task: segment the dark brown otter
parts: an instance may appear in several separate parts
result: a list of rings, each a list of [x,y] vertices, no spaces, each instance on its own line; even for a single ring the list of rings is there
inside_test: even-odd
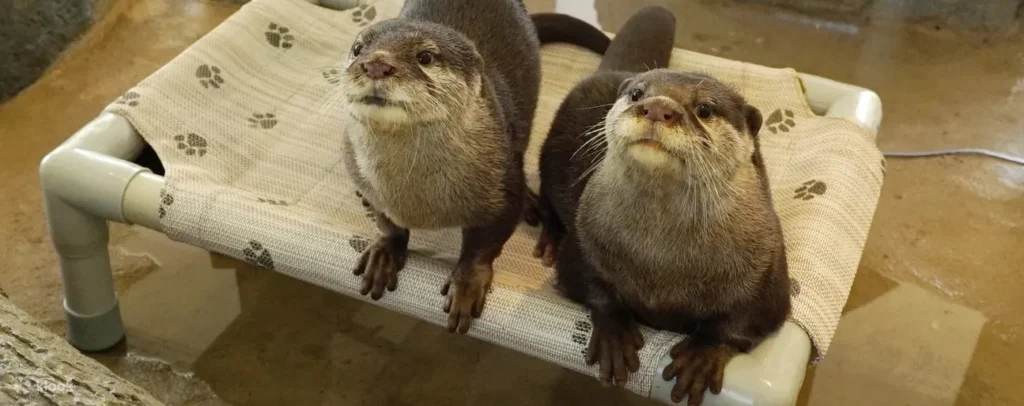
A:
[[[628,35],[643,35],[653,23],[639,15],[632,18],[614,40],[601,65],[629,69],[628,73],[601,70],[574,88],[561,105],[542,151],[539,208],[544,228],[536,254],[556,264],[559,288],[569,297],[584,304],[591,311],[594,327],[587,354],[588,363],[599,363],[602,381],[622,385],[639,366],[638,351],[644,343],[636,323],[690,335],[672,349],[673,363],[664,370],[664,379],[678,378],[671,396],[677,402],[687,395],[689,404],[701,404],[706,389],[720,393],[725,365],[735,353],[750,350],[783,325],[790,309],[786,256],[780,224],[773,207],[757,138],[762,115],[736,92],[710,76],[659,69],[644,71],[643,66],[667,65],[668,53],[642,54],[643,46],[671,44],[671,36],[635,42]],[[616,60],[619,41],[633,45],[633,63]]]
[[[540,75],[538,35],[521,0],[480,1],[476,0],[407,0],[398,18],[377,22],[358,35],[347,58],[339,99],[346,105],[350,117],[344,130],[345,164],[367,207],[372,210],[382,235],[362,255],[353,273],[362,276],[361,294],[369,294],[375,301],[397,287],[398,273],[405,265],[411,228],[432,229],[451,227],[463,228],[463,241],[459,261],[443,289],[449,331],[468,332],[473,318],[481,315],[493,273],[492,264],[517,226],[527,195],[522,165],[538,97]]]

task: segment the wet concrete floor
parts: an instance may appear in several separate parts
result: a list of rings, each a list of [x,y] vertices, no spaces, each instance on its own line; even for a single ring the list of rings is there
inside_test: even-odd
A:
[[[467,337],[454,337],[437,328],[277,274],[257,271],[242,263],[171,241],[156,232],[116,225],[112,229],[112,255],[129,341],[120,349],[95,356],[120,374],[174,405],[258,404],[652,404],[643,398],[601,386],[588,377]],[[970,156],[889,160],[885,184],[851,297],[827,359],[809,370],[799,404],[828,405],[1004,405],[1024,400],[1024,336],[1024,294],[1024,166]],[[668,4],[680,18],[676,46],[770,66],[785,66],[871,88],[881,95],[886,113],[877,141],[884,151],[912,151],[977,146],[1024,156],[1024,41],[1019,33],[966,33],[941,24],[849,23],[814,18],[776,9],[729,2],[697,1],[599,1],[559,2],[559,10],[596,20],[605,30],[615,31],[634,10],[646,4]],[[62,334],[59,275],[42,214],[37,165],[43,155],[96,115],[107,103],[165,63],[237,9],[231,2],[151,0],[134,2],[122,1],[38,82],[0,109],[0,285],[18,305]],[[526,1],[533,12],[555,10],[554,0]]]

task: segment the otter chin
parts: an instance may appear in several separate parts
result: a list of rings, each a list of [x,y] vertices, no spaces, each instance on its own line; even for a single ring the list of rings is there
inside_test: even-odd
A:
[[[403,123],[412,120],[406,109],[399,104],[393,103],[386,99],[372,96],[368,96],[361,99],[350,104],[350,114],[357,119],[369,119],[379,123]]]
[[[631,141],[628,145],[628,152],[630,157],[640,163],[653,167],[660,167],[669,163],[673,158],[664,145],[659,141],[655,139],[644,137],[635,141]]]

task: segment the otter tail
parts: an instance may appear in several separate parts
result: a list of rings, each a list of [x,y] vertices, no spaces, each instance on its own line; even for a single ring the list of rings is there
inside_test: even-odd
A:
[[[611,71],[644,72],[648,70],[667,67],[674,47],[675,26],[676,22],[674,14],[666,8],[658,6],[650,6],[637,11],[623,26],[618,32],[605,53],[600,65],[597,71]]]
[[[560,42],[581,46],[601,55],[609,48],[611,41],[606,34],[588,23],[567,15],[556,13],[537,13],[530,16],[535,27],[541,44]]]

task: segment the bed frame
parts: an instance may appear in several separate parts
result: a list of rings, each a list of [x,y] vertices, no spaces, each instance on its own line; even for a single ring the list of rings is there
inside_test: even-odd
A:
[[[82,351],[101,351],[116,345],[125,337],[117,296],[114,289],[108,250],[108,220],[138,225],[163,232],[158,214],[164,178],[131,161],[139,156],[146,144],[128,120],[118,115],[103,113],[78,131],[46,156],[40,164],[40,175],[50,236],[59,258],[64,290],[64,307],[67,323],[67,340]],[[790,321],[778,332],[749,353],[739,355],[731,360],[726,369],[725,387],[720,395],[705,397],[704,405],[790,405],[795,403],[801,387],[812,348],[809,338],[802,328]],[[807,74],[800,74],[808,103],[815,114],[851,120],[875,136],[882,117],[881,101],[876,93],[866,89]],[[651,398],[669,405],[673,382],[666,382],[660,378],[660,371],[672,361],[667,353],[662,359],[651,387]]]

